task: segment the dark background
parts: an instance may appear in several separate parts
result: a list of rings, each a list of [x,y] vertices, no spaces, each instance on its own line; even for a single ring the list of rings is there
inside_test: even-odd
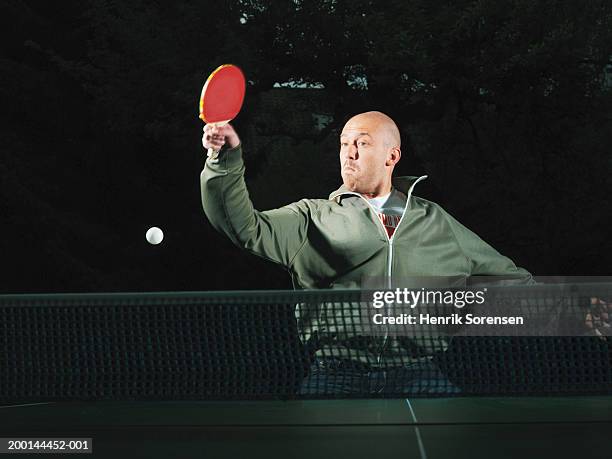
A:
[[[340,184],[337,135],[347,118],[362,110],[382,110],[394,118],[402,130],[403,154],[397,175],[430,175],[415,194],[434,200],[502,252],[536,275],[609,275],[612,174],[612,4],[608,1],[465,1],[409,0],[379,2],[358,0],[117,2],[108,0],[45,2],[7,0],[1,2],[0,83],[2,110],[0,161],[0,293],[291,288],[285,271],[241,251],[210,227],[201,209],[198,180],[204,161],[197,107],[201,87],[209,73],[223,62],[241,65],[249,81],[244,109],[235,123],[244,145],[250,194],[258,209],[274,208],[305,197],[324,198]],[[166,237],[160,246],[150,246],[143,237],[150,226],[161,226]]]

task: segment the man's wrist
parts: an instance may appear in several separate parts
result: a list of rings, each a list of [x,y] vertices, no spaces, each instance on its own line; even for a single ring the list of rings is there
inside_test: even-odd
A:
[[[241,146],[239,142],[235,147],[229,147],[225,145],[218,150],[210,149],[207,152],[207,159],[212,163],[218,163],[219,159],[219,155],[231,154],[235,151],[239,151]]]
[[[213,152],[209,155],[207,155],[206,163],[210,167],[231,170],[242,167],[242,163],[241,144],[238,144],[236,147],[230,148],[226,146],[222,147],[218,152]]]
[[[229,152],[236,151],[240,149],[241,149],[241,143],[239,142],[233,147],[226,144],[222,149],[225,152]]]

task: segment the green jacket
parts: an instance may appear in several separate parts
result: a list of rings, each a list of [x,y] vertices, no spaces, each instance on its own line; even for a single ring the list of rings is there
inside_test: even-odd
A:
[[[420,276],[515,276],[530,282],[531,275],[498,252],[442,209],[439,205],[411,194],[415,186],[423,177],[398,177],[393,180],[393,186],[408,196],[407,207],[391,239],[368,201],[358,194],[346,190],[344,186],[333,192],[328,199],[304,199],[277,209],[259,212],[253,208],[244,179],[244,165],[240,146],[221,152],[217,161],[207,160],[201,175],[201,192],[204,211],[212,225],[243,249],[283,266],[290,272],[295,289],[359,289],[364,278],[373,276],[401,278]],[[311,307],[297,307],[296,314],[302,340],[316,347],[320,354],[357,358],[374,365],[381,364],[381,355],[386,363],[405,361],[409,354],[414,355],[414,347],[401,338],[364,339],[355,335],[354,323],[344,316],[341,321],[329,321],[333,305],[328,305],[327,311],[315,310]],[[426,355],[445,346],[429,339],[417,353]]]

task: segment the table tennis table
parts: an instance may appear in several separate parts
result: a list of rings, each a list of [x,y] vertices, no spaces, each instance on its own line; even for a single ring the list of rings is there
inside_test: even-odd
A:
[[[356,399],[265,401],[200,401],[64,402],[5,406],[0,409],[0,437],[39,438],[92,438],[92,457],[175,458],[240,458],[244,457],[289,458],[373,458],[377,457],[428,458],[534,458],[553,457],[612,458],[612,397],[584,397],[495,398],[489,397],[410,399]]]

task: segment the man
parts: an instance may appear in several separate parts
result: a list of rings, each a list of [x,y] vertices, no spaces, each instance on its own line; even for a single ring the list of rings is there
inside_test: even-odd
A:
[[[304,199],[281,208],[260,212],[254,209],[246,189],[240,139],[232,126],[204,126],[203,147],[220,151],[218,158],[209,158],[200,177],[203,208],[211,224],[239,246],[254,254],[284,266],[291,274],[294,286],[299,289],[360,288],[365,278],[376,276],[388,278],[498,276],[511,277],[525,283],[531,282],[531,275],[495,250],[434,203],[413,195],[414,186],[426,177],[393,177],[392,173],[401,156],[400,132],[391,118],[381,112],[366,112],[352,117],[345,125],[340,136],[340,159],[343,185],[326,199]],[[302,341],[315,350],[316,362],[302,388],[303,394],[316,394],[320,386],[337,393],[364,392],[418,392],[426,390],[454,389],[432,362],[431,355],[445,348],[443,340],[430,339],[416,344],[406,337],[365,337],[354,333],[358,328],[354,318],[344,317],[338,322],[333,304],[297,308],[296,314]]]

